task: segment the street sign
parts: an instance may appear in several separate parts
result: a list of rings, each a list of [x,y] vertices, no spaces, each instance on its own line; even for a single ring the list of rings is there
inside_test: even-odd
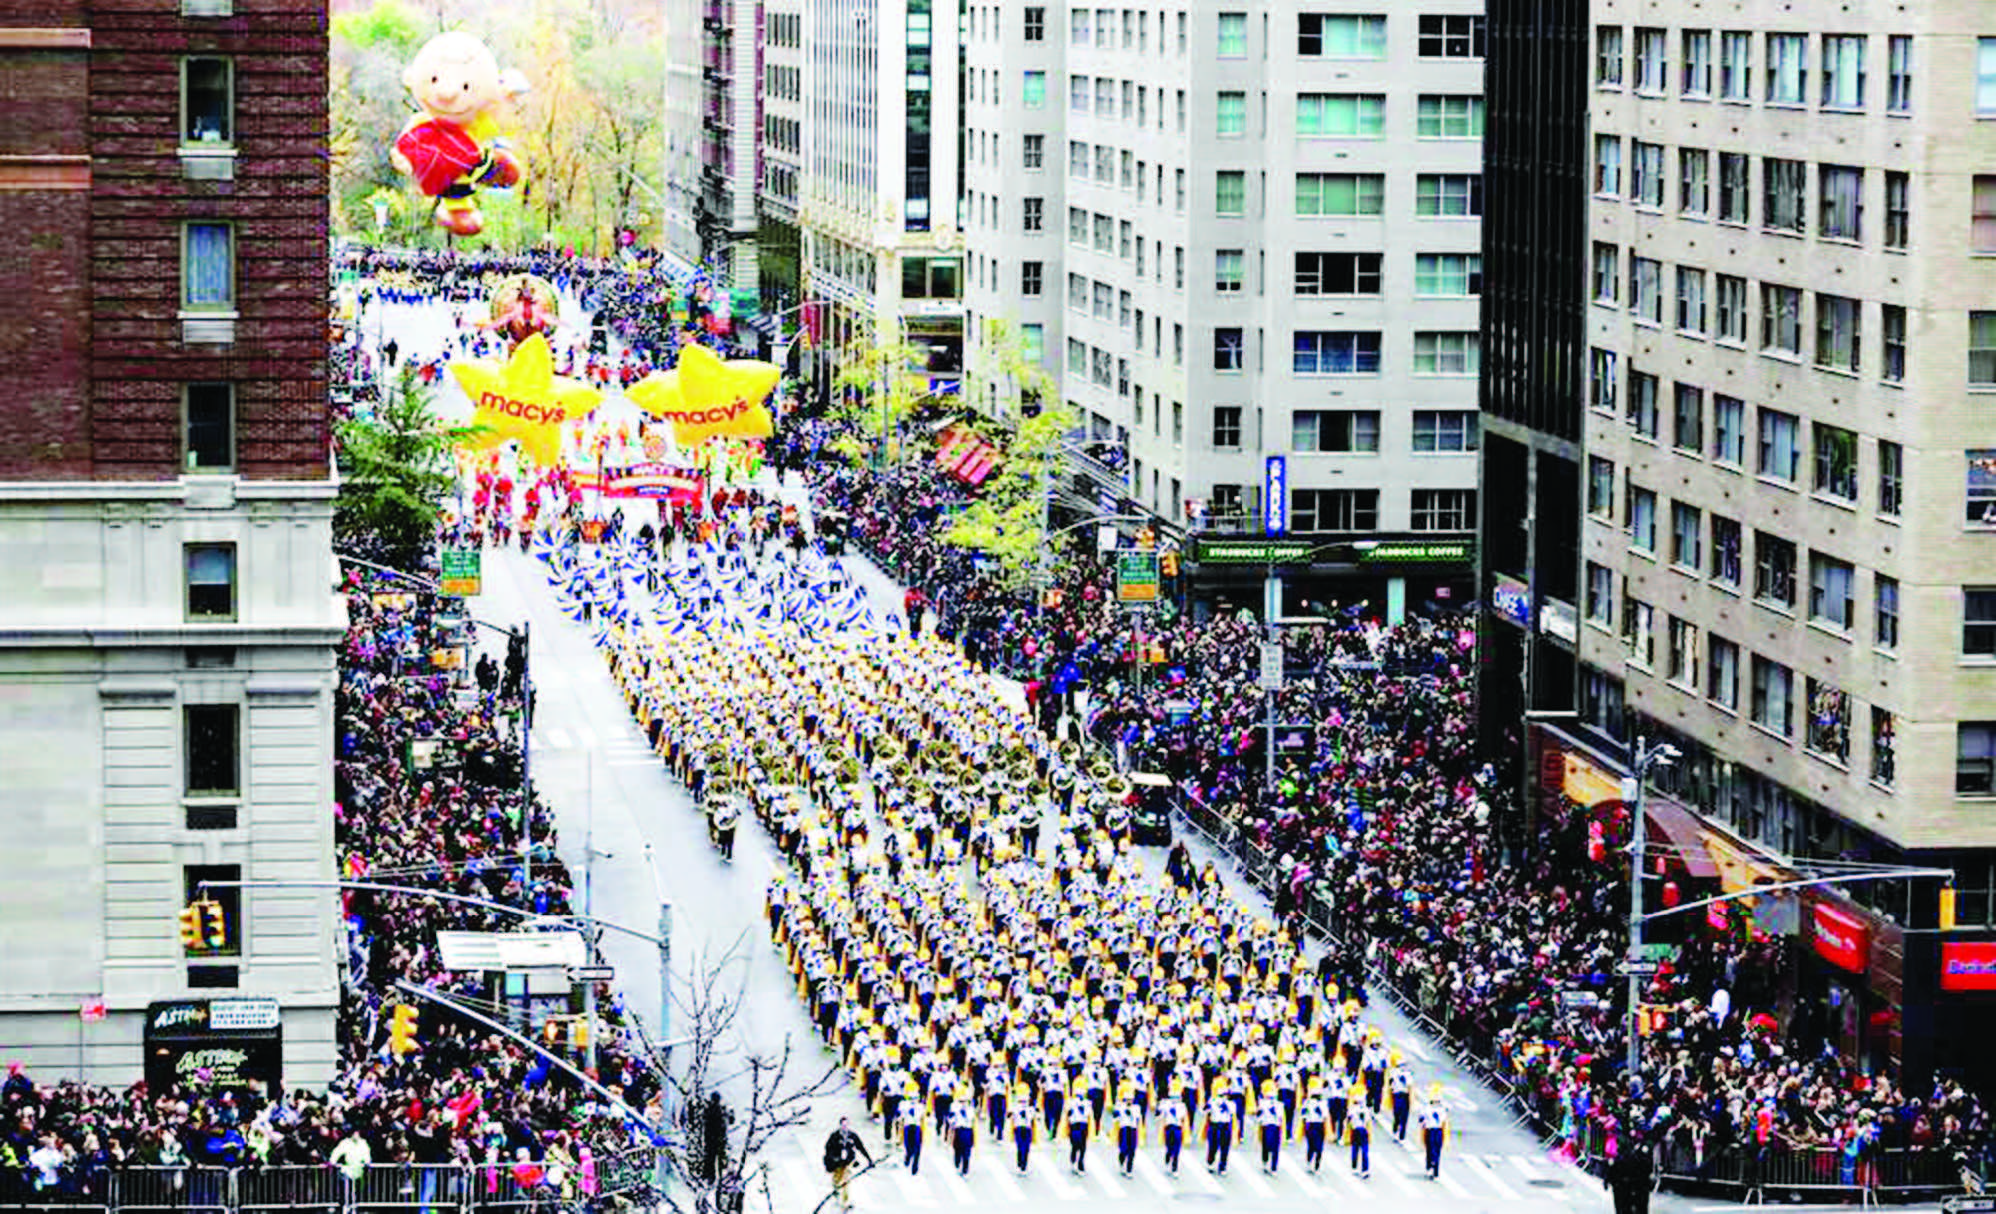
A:
[[[440,586],[444,594],[464,597],[480,595],[482,589],[481,564],[481,550],[473,548],[446,548],[441,555],[441,567]]]
[[[614,967],[607,965],[585,966],[572,967],[568,972],[573,982],[582,983],[611,982],[615,979]]]
[[[1559,992],[1559,1002],[1566,1007],[1589,1009],[1601,1006],[1602,1001],[1599,995],[1593,991],[1579,990]]]
[[[1125,552],[1118,555],[1117,598],[1121,603],[1149,603],[1157,601],[1159,586],[1159,562],[1156,554],[1149,552]]]
[[[1655,975],[1660,970],[1660,962],[1652,960],[1635,960],[1625,959],[1618,968],[1618,973],[1626,977],[1647,977]]]
[[[1942,1198],[1941,1207],[1943,1214],[1982,1214],[1982,1212],[1996,1211],[1996,1198],[1988,1197],[1970,1197],[1959,1195],[1953,1195]]]
[[[1261,644],[1260,658],[1259,687],[1265,691],[1281,691],[1284,686],[1284,648],[1280,641],[1265,641]]]
[[[1666,943],[1647,942],[1634,947],[1630,956],[1650,961],[1668,961],[1675,953],[1678,946]]]

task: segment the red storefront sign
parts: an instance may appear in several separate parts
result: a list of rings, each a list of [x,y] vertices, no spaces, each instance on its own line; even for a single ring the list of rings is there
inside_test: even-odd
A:
[[[1941,989],[1945,991],[1996,991],[1996,942],[1943,943],[1941,959]]]
[[[1813,906],[1812,933],[1816,953],[1834,965],[1851,972],[1862,973],[1868,968],[1869,925],[1858,916],[1830,904],[1818,903]]]

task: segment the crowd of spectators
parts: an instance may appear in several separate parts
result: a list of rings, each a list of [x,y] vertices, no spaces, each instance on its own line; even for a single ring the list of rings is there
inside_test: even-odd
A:
[[[1990,1127],[1979,1103],[1945,1077],[1927,1091],[1904,1092],[1890,1071],[1868,1073],[1836,1053],[1821,1006],[1796,999],[1780,943],[1694,929],[1644,994],[1649,1004],[1668,1008],[1667,1024],[1646,1042],[1641,1076],[1624,1073],[1624,981],[1615,975],[1626,937],[1627,888],[1621,852],[1590,850],[1585,813],[1544,821],[1537,838],[1498,841],[1511,793],[1477,757],[1473,727],[1473,636],[1467,616],[1430,613],[1387,627],[1374,604],[1325,605],[1322,622],[1281,628],[1294,678],[1280,695],[1278,721],[1311,726],[1304,749],[1279,752],[1274,781],[1265,780],[1264,700],[1255,678],[1264,628],[1251,614],[1226,606],[1192,615],[1169,613],[1145,625],[1144,676],[1108,562],[1089,556],[1061,561],[1054,594],[1010,595],[973,554],[940,541],[938,524],[969,491],[924,459],[877,471],[821,457],[837,430],[822,419],[791,426],[778,458],[808,469],[821,513],[838,519],[851,538],[933,607],[940,632],[959,637],[971,658],[1021,681],[1049,731],[1079,716],[1091,738],[1136,768],[1163,772],[1265,871],[1278,914],[1315,908],[1356,970],[1386,976],[1411,1004],[1489,1065],[1572,1154],[1607,1160],[1631,1140],[1671,1148],[1698,1166],[1732,1147],[1758,1159],[1776,1147],[1832,1147],[1857,1167],[1888,1146],[1979,1147]]]

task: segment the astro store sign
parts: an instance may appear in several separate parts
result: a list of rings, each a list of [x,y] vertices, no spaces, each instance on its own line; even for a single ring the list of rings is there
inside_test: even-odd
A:
[[[1818,956],[1841,969],[1854,973],[1866,973],[1869,959],[1870,925],[1860,916],[1828,903],[1818,903],[1813,906],[1811,928],[1813,947]]]

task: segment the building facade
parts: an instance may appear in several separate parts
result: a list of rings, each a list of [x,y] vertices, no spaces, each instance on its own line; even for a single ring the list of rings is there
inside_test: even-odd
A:
[[[1802,901],[1799,1003],[1817,1008],[1846,1053],[1927,1069],[1976,1054],[1965,1033],[1989,1008],[1949,979],[1996,921],[1996,531],[1996,304],[1996,30],[1986,5],[1948,0],[1909,9],[1800,19],[1790,6],[1747,0],[1718,15],[1697,5],[1594,0],[1588,19],[1584,204],[1584,264],[1557,309],[1585,313],[1580,369],[1576,481],[1561,488],[1579,520],[1577,553],[1539,533],[1539,609],[1554,586],[1572,587],[1555,630],[1572,657],[1577,717],[1563,744],[1615,760],[1635,737],[1672,742],[1685,756],[1657,778],[1669,805],[1694,815],[1684,829],[1757,857],[1764,876],[1835,860],[1953,868],[1956,930],[1943,931],[1939,881],[1890,881],[1810,894]]]
[[[1286,532],[1318,541],[1288,576],[1291,604],[1359,597],[1387,607],[1468,590],[1468,541],[1475,525],[1484,19],[1481,3],[1439,0],[1415,12],[1386,14],[1366,3],[1270,3],[1234,11],[971,5],[966,43],[965,227],[968,237],[966,308],[973,372],[980,343],[995,333],[1016,334],[1083,420],[1087,448],[1122,481],[1117,511],[1144,512],[1188,533]],[[1372,543],[1450,540],[1453,559],[1377,577],[1363,566]],[[1261,571],[1244,570],[1241,592],[1258,596]],[[1213,569],[1201,577],[1224,593],[1230,576]],[[979,407],[1003,407],[995,390]]]
[[[203,882],[330,879],[334,868],[331,771],[335,661],[346,622],[330,548],[333,495],[327,391],[326,11],[322,0],[189,1],[160,5],[0,4],[0,54],[15,104],[0,115],[0,220],[10,232],[1,280],[18,305],[5,337],[18,400],[0,429],[0,727],[9,758],[0,818],[28,850],[0,904],[0,1036],[32,1070],[124,1084],[140,1077],[149,1003],[234,995],[277,1001],[288,1082],[325,1083],[335,1067],[339,940],[336,902],[323,890],[242,890]],[[178,922],[193,905],[194,944],[183,945]]]

